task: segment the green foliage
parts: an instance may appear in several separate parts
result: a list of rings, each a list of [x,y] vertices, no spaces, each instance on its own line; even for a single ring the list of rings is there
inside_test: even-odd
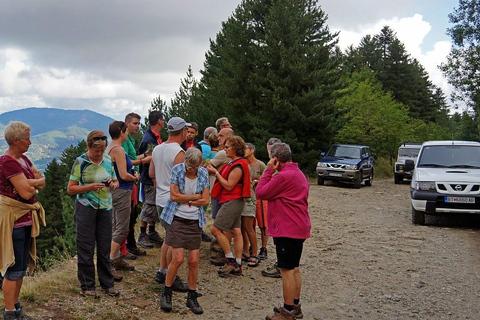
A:
[[[375,177],[376,179],[387,178],[391,178],[393,175],[393,167],[391,161],[388,157],[379,157],[375,159]]]
[[[453,100],[463,101],[478,114],[480,106],[480,90],[479,86],[480,80],[480,1],[476,0],[459,0],[459,6],[455,8],[454,12],[449,14],[449,21],[454,25],[446,31],[452,37],[453,45],[451,51],[447,58],[447,62],[440,67],[448,81],[456,90],[452,96]],[[475,134],[478,134],[478,127]],[[475,119],[476,123],[479,120]]]

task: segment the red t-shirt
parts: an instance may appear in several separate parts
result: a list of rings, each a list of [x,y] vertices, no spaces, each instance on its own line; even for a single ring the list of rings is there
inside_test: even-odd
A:
[[[36,197],[35,195],[31,198],[27,200],[22,198],[13,185],[10,181],[11,178],[19,174],[23,173],[27,179],[33,179],[34,177],[32,169],[33,165],[30,161],[26,156],[22,155],[22,159],[25,161],[25,166],[18,161],[11,157],[7,155],[0,156],[0,194],[14,199],[23,202],[32,204],[36,202]],[[32,224],[32,216],[30,212],[15,221],[14,227],[19,227],[28,226]]]
[[[190,141],[185,141],[187,149],[195,146],[194,141],[188,142]]]

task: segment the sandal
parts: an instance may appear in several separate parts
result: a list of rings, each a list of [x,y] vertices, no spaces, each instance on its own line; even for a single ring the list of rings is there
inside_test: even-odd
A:
[[[247,262],[250,261],[250,257],[248,256],[244,253],[242,253],[242,260],[243,262]]]
[[[257,267],[260,261],[260,259],[256,256],[251,255],[248,260],[247,263],[248,266],[251,267]]]

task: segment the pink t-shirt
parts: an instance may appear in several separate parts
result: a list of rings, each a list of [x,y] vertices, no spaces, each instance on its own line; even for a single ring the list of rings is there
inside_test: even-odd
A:
[[[23,173],[27,179],[33,179],[34,177],[32,169],[33,165],[29,159],[26,156],[22,155],[25,165],[23,165],[18,161],[11,157],[7,155],[0,156],[0,194],[14,199],[23,202],[32,204],[36,202],[36,195],[32,196],[31,198],[27,200],[22,198],[13,185],[10,181],[11,178],[19,174]],[[32,216],[30,212],[15,221],[14,228],[22,227],[32,225]]]

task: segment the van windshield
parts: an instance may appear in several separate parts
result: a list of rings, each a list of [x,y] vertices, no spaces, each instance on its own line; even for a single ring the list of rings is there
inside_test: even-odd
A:
[[[399,151],[398,156],[401,157],[413,157],[411,158],[417,157],[420,150],[420,148],[400,148]]]
[[[425,146],[417,163],[417,167],[435,167],[458,168],[480,168],[480,146],[451,145],[446,146]]]
[[[327,156],[341,157],[348,158],[356,159],[360,158],[360,151],[361,149],[356,147],[336,146],[332,146],[329,150],[327,154]]]

